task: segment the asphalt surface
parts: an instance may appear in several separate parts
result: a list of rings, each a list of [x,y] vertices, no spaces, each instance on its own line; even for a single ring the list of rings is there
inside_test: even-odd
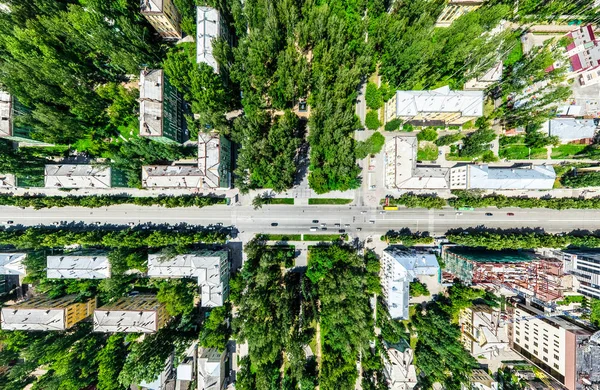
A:
[[[167,224],[214,225],[235,226],[240,233],[316,233],[310,231],[312,227],[318,227],[320,233],[337,233],[340,228],[354,236],[360,236],[385,233],[389,230],[408,228],[414,231],[426,231],[433,235],[441,235],[454,228],[482,227],[491,228],[541,228],[548,232],[566,232],[577,229],[600,230],[600,210],[500,209],[491,208],[472,211],[464,211],[459,215],[451,208],[440,210],[412,209],[404,209],[382,213],[381,209],[352,206],[267,206],[257,210],[244,206],[211,206],[203,208],[180,208],[142,207],[130,205],[120,205],[106,208],[93,209],[70,207],[35,210],[4,206],[0,207],[0,225],[12,221],[14,225],[34,226],[39,225],[52,225],[58,223],[76,223],[120,225],[136,224]],[[326,224],[327,231],[322,230],[321,223]],[[489,217],[486,213],[494,214]]]

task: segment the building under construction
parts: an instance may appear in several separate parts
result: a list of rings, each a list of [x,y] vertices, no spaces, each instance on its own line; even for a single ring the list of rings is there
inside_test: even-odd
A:
[[[530,252],[520,251],[496,251],[454,246],[445,246],[442,251],[442,255],[445,262],[448,274],[443,276],[447,279],[457,278],[467,285],[487,285],[491,287],[507,289],[518,295],[540,301],[544,303],[548,303],[562,298],[565,287],[562,261],[556,259],[543,257]]]

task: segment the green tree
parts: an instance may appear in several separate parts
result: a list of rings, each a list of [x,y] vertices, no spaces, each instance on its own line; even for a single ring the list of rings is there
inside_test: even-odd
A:
[[[463,139],[464,135],[460,133],[453,133],[455,134],[450,134],[442,136],[435,140],[436,145],[439,146],[451,145],[456,143]]]
[[[227,303],[226,305],[212,309],[208,318],[203,323],[199,338],[199,342],[202,347],[209,348],[215,348],[221,351],[225,350],[227,342],[228,342],[231,335],[231,330],[228,324],[230,320],[230,305]]]
[[[437,131],[435,128],[431,127],[427,127],[419,132],[417,135],[417,139],[420,141],[430,141],[432,142],[436,140],[438,136]]]
[[[428,291],[427,285],[417,280],[410,282],[409,291],[410,296],[415,297],[425,296],[429,296],[430,294],[429,289]]]
[[[380,121],[379,120],[379,116],[377,111],[368,111],[365,118],[365,124],[368,129],[373,130],[378,130],[381,125]]]
[[[118,376],[125,361],[127,349],[125,345],[123,334],[114,334],[109,336],[105,346],[101,349],[96,358],[98,366],[98,380],[97,385],[98,390],[125,390],[128,386],[121,385],[118,381]]]
[[[376,110],[383,106],[383,98],[381,93],[376,84],[369,82],[366,88],[365,99],[367,107],[371,109]]]
[[[194,280],[188,279],[166,279],[159,282],[157,296],[158,301],[165,304],[167,312],[172,316],[183,315],[189,315],[193,310],[195,306],[194,301],[198,295],[197,288],[197,284]]]

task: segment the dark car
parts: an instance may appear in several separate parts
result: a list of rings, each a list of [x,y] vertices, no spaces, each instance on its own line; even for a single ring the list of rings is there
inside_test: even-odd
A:
[[[344,233],[347,231],[344,229],[339,229],[339,233]]]
[[[514,213],[507,213],[507,216],[514,216]]]
[[[487,213],[484,215],[489,216],[493,216],[493,214],[491,213]]]
[[[274,222],[270,224],[272,225],[271,226],[275,227],[278,226],[278,223]]]
[[[319,220],[313,220],[312,223],[316,223],[315,224],[319,223]]]

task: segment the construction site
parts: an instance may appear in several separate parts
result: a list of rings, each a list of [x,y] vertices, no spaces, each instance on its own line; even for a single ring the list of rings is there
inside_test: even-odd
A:
[[[500,292],[504,290],[545,305],[549,305],[563,297],[563,292],[572,290],[572,277],[563,273],[563,264],[560,260],[525,251],[493,251],[447,245],[442,248],[442,256],[446,265],[445,271],[442,276],[443,282],[451,283],[455,278],[468,285],[478,285],[488,287]]]

